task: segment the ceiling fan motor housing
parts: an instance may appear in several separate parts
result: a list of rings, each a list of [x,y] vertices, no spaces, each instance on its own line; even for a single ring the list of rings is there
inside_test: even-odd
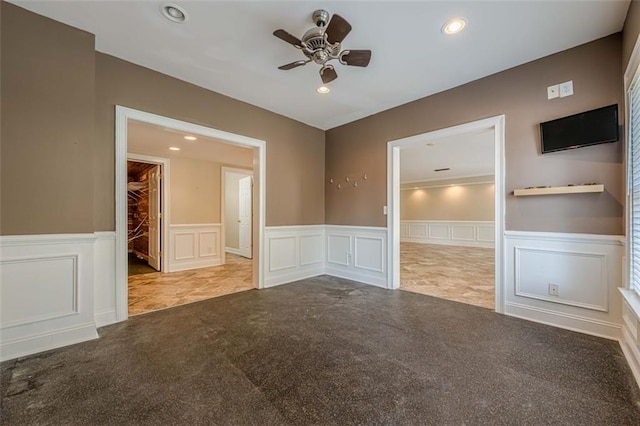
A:
[[[329,13],[325,10],[320,9],[313,12],[312,18],[316,26],[321,28],[326,26],[328,22],[330,17]]]

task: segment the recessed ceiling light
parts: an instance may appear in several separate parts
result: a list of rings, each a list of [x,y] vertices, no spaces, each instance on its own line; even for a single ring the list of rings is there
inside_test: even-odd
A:
[[[165,18],[173,22],[178,23],[182,23],[188,19],[188,15],[185,9],[173,3],[163,3],[160,8],[161,12]]]
[[[193,141],[197,140],[197,138],[193,136],[184,136],[184,139],[191,141]]]
[[[326,86],[322,86],[317,88],[317,92],[321,94],[328,94],[330,92],[330,88]]]
[[[178,147],[169,147],[169,150],[176,151],[180,151],[180,148]]]
[[[443,34],[448,35],[452,35],[457,33],[461,31],[465,28],[466,24],[466,20],[462,18],[453,18],[444,24],[441,30]]]

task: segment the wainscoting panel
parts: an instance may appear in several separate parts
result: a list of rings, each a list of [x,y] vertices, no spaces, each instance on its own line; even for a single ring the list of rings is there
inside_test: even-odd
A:
[[[97,338],[96,325],[94,321],[94,244],[97,237],[92,234],[66,234],[60,235],[0,236],[0,359],[5,360],[91,339]]]
[[[506,291],[505,314],[613,339],[619,339],[622,320],[622,299],[617,289],[622,283],[623,237],[618,236],[506,231]]]
[[[327,274],[386,288],[387,284],[387,245],[386,241],[387,235],[387,228],[326,225],[326,236],[327,260],[325,270]]]
[[[324,225],[310,225],[308,226],[293,226],[265,227],[266,258],[264,283],[266,288],[295,281],[314,276],[324,274]]]
[[[638,385],[640,385],[640,296],[632,290],[626,289],[619,289],[623,297],[623,312],[622,335],[620,341],[621,347]]]
[[[95,232],[96,240],[94,250],[94,299],[95,321],[98,327],[108,325],[117,322],[116,311],[115,268],[115,232],[111,231],[107,232]]]
[[[495,232],[494,223],[490,221],[422,221],[408,220],[406,221],[401,221],[400,228],[401,242],[412,242],[430,244],[456,245],[465,246],[494,248]]]
[[[169,256],[169,272],[173,272],[206,267],[221,265],[223,262],[221,251],[221,224],[170,224],[169,248],[169,252],[164,254]]]

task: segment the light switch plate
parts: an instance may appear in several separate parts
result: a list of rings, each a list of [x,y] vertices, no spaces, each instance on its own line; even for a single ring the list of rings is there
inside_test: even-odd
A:
[[[571,81],[566,81],[568,82],[561,83],[559,86],[559,96],[562,97],[570,96],[574,94],[573,89],[573,82]]]
[[[548,99],[552,99],[560,97],[559,96],[559,85],[555,84],[557,85],[554,85],[547,87],[547,93]]]
[[[387,206],[383,206],[383,215],[387,215],[388,214],[388,210]]]

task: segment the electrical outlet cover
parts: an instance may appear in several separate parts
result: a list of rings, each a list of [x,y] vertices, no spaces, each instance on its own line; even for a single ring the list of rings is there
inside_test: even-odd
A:
[[[573,89],[573,82],[571,81],[566,81],[568,82],[561,83],[559,86],[559,96],[562,97],[570,96],[574,94]]]
[[[552,99],[560,97],[559,96],[559,85],[555,85],[547,87],[547,93],[548,99]]]

